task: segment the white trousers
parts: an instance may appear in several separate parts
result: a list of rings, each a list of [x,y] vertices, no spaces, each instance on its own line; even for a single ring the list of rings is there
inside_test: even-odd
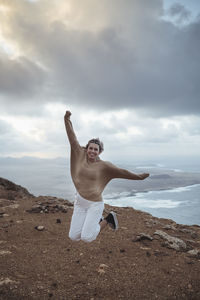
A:
[[[103,213],[104,207],[104,203],[105,202],[101,201],[96,202],[87,200],[83,198],[77,193],[75,198],[73,214],[72,216],[69,234],[69,238],[77,241],[82,240],[86,242],[91,242],[95,240],[98,235],[100,231],[100,225],[99,223]]]

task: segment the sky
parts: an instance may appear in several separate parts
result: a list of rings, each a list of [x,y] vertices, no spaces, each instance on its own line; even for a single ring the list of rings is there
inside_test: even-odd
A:
[[[80,144],[84,146],[91,137],[98,137],[104,142],[105,150],[102,154],[102,159],[129,160],[135,157],[188,156],[199,155],[200,143],[200,14],[200,0],[100,0],[0,0],[0,153],[1,157],[19,157],[28,156],[46,158],[69,156],[69,146],[65,131],[63,119],[66,109],[72,112],[71,119]]]

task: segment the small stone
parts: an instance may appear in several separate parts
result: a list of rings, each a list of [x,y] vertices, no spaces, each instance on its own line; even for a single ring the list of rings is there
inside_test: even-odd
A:
[[[187,252],[189,255],[190,256],[196,257],[200,257],[200,250],[196,249],[192,249],[194,250],[191,250]]]
[[[187,261],[187,264],[191,265],[189,264],[194,264],[194,262],[192,261]]]
[[[19,283],[8,278],[3,279],[2,277],[0,281],[0,286],[10,284],[17,284]]]
[[[182,297],[185,298],[187,296],[183,293],[182,292]]]
[[[157,235],[153,238],[156,240],[160,240],[160,236]]]
[[[1,255],[11,254],[12,252],[5,250],[1,250],[0,252],[0,256]]]
[[[103,275],[105,273],[105,269],[109,267],[105,264],[100,264],[98,269],[97,272],[101,275]]]
[[[0,240],[0,244],[8,243],[6,242],[8,241],[4,241]]]
[[[146,227],[148,228],[152,228],[153,226],[149,224],[147,224]]]
[[[58,219],[57,218],[56,223],[60,224],[62,222],[60,221],[62,220]]]
[[[166,225],[162,228],[168,230],[172,230],[176,231],[176,228],[172,225]]]
[[[16,223],[20,224],[24,222],[20,220],[18,220],[17,219]]]
[[[41,226],[36,226],[35,229],[39,231],[43,231],[45,228],[46,227],[39,225]]]
[[[147,258],[148,257],[152,256],[151,255],[151,254],[148,250],[146,253]]]
[[[195,239],[198,237],[197,232],[196,234],[195,232],[191,234],[191,236],[194,240]]]
[[[141,250],[150,250],[150,248],[148,247],[140,247]]]
[[[57,288],[57,283],[52,283],[52,287],[55,288]]]
[[[13,204],[9,206],[10,208],[17,209],[19,206],[19,204]]]
[[[2,228],[8,228],[9,226],[9,224],[4,224],[3,223]]]
[[[168,253],[157,250],[155,250],[154,255],[157,256],[169,256],[169,254]]]
[[[131,240],[134,242],[145,240],[149,240],[152,241],[153,239],[150,235],[143,233],[141,233],[134,238]]]
[[[195,232],[194,231],[190,229],[184,228],[178,230],[181,232],[186,233],[187,233],[191,234]]]
[[[175,269],[171,269],[171,272],[176,272],[176,270]]]

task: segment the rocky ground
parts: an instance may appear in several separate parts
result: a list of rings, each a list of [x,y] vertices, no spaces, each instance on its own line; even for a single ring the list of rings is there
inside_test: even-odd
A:
[[[105,205],[105,215],[112,209],[118,214],[120,228],[116,233],[108,227],[98,236],[97,240],[91,243],[73,242],[68,237],[68,233],[73,207],[71,203],[65,200],[52,197],[34,197],[27,190],[4,179],[0,178],[0,299],[39,299],[82,299],[86,300],[107,299],[132,299],[151,300],[158,299],[162,300],[169,299],[200,299],[200,226],[185,226],[177,224],[171,220],[161,219],[156,218],[147,213],[128,208],[115,208]]]

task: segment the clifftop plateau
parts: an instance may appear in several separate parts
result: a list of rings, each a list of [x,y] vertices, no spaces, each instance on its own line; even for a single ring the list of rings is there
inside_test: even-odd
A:
[[[17,185],[1,177],[0,179],[0,299],[4,300],[11,299],[29,300],[34,299],[73,299],[92,300],[101,299],[112,300],[116,299],[153,300],[158,299],[162,300],[181,299],[195,300],[200,299],[200,286],[199,282],[200,266],[200,227],[196,225],[190,226],[177,224],[172,220],[156,218],[147,213],[129,208],[112,207],[105,205],[105,215],[113,209],[117,214],[119,222],[119,230],[115,232],[108,226],[93,243],[73,242],[68,237],[69,226],[74,205],[64,199],[48,196],[42,196],[36,197],[28,192],[25,188]]]

